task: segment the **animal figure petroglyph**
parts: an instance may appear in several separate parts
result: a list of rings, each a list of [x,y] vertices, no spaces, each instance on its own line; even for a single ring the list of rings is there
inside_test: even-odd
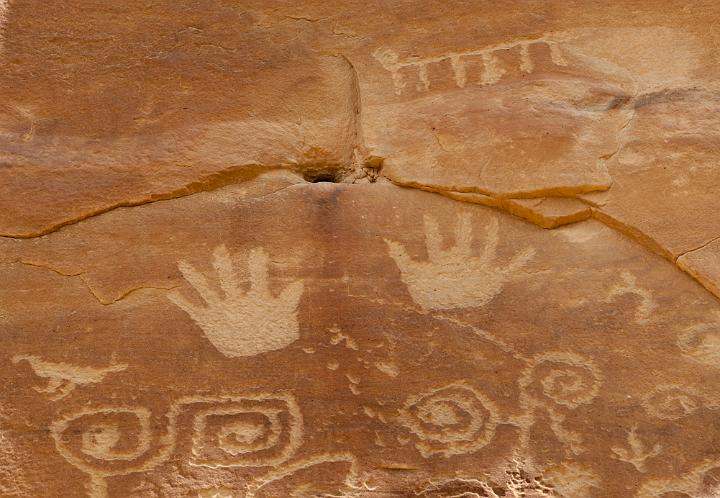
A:
[[[50,431],[60,455],[88,476],[88,493],[91,498],[106,498],[108,494],[108,478],[149,470],[167,461],[180,445],[191,455],[190,465],[206,467],[252,467],[279,466],[290,458],[303,443],[303,419],[297,402],[291,395],[284,393],[255,393],[242,396],[192,396],[181,398],[172,404],[166,416],[168,423],[166,430],[160,434],[153,430],[151,412],[147,408],[128,406],[107,406],[83,408],[62,416],[51,424]],[[184,437],[183,427],[190,429],[189,437]]]
[[[532,73],[535,68],[529,49],[531,45],[542,44],[549,47],[552,62],[558,66],[566,66],[567,62],[558,44],[562,39],[536,38],[491,45],[480,49],[449,53],[434,57],[412,57],[402,61],[396,52],[388,48],[378,48],[373,54],[374,58],[391,74],[396,94],[400,95],[408,85],[400,71],[408,67],[417,71],[418,89],[427,92],[430,88],[430,81],[428,75],[428,66],[433,64],[450,63],[454,80],[458,87],[463,88],[468,82],[466,66],[466,61],[471,58],[478,59],[483,63],[483,71],[479,84],[488,85],[497,83],[502,77],[505,71],[500,67],[497,55],[499,51],[519,48],[519,58],[518,65],[520,70],[525,73]]]
[[[28,361],[36,376],[48,379],[48,386],[41,388],[37,387],[33,388],[40,393],[48,394],[49,399],[56,401],[68,396],[77,386],[101,382],[108,374],[122,371],[128,368],[128,364],[120,363],[112,363],[106,367],[84,367],[63,363],[47,362],[36,356],[30,355],[17,355],[12,358],[12,363],[17,364],[23,361]]]
[[[615,447],[611,448],[614,457],[622,461],[632,464],[638,472],[646,472],[646,461],[649,459],[659,455],[661,451],[661,445],[657,442],[650,450],[646,449],[645,445],[636,433],[637,427],[633,427],[629,432],[627,438],[627,447]]]
[[[169,294],[168,298],[191,317],[201,328],[210,342],[223,354],[229,357],[251,356],[284,348],[299,338],[299,325],[297,317],[297,307],[304,288],[302,281],[292,282],[276,297],[270,292],[268,273],[268,254],[261,248],[252,249],[248,254],[249,289],[245,291],[236,274],[230,254],[223,244],[214,250],[213,266],[217,274],[219,290],[212,287],[205,276],[188,263],[182,261],[177,265],[183,276],[204,300],[206,305],[195,305],[178,292]]]
[[[401,277],[414,301],[425,310],[434,310],[484,306],[498,294],[514,272],[523,267],[536,253],[531,247],[514,256],[505,266],[500,266],[496,260],[497,247],[499,240],[498,220],[493,218],[488,226],[485,246],[481,256],[473,256],[472,247],[473,239],[471,219],[469,213],[461,213],[458,219],[455,231],[455,246],[448,249],[442,249],[442,239],[437,221],[429,215],[424,216],[425,233],[428,261],[415,261],[408,254],[404,246],[396,242],[385,239],[390,255],[396,263],[401,273]]]

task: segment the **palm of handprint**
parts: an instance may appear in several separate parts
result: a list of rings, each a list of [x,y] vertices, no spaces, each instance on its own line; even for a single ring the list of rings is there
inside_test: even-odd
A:
[[[276,298],[272,295],[268,283],[268,255],[261,247],[249,251],[248,262],[250,287],[246,292],[237,277],[231,257],[224,245],[220,245],[214,250],[213,263],[220,289],[213,288],[204,275],[183,260],[177,265],[185,279],[205,301],[205,305],[194,304],[177,291],[168,296],[171,301],[183,310],[201,327],[209,341],[223,354],[230,357],[250,356],[284,348],[299,338],[299,325],[297,317],[297,307],[304,288],[302,281],[289,284]]]
[[[472,246],[473,238],[471,220],[468,213],[464,213],[459,216],[455,229],[455,246],[446,249],[442,249],[442,239],[437,221],[429,215],[424,216],[425,235],[428,257],[428,261],[415,261],[408,254],[404,246],[395,241],[385,240],[389,248],[389,252],[400,270],[403,281],[407,286],[412,299],[425,310],[433,310],[484,306],[498,294],[513,272],[523,267],[535,253],[534,249],[529,248],[517,254],[503,268],[496,262],[496,252],[499,239],[497,219],[493,218],[488,227],[486,242],[482,253],[478,256],[472,256]]]

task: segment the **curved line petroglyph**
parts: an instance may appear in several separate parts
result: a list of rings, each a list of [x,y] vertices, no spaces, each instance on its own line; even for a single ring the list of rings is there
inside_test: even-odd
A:
[[[652,312],[658,307],[655,302],[651,291],[647,289],[638,286],[635,276],[628,271],[623,271],[620,275],[623,283],[615,286],[611,289],[604,302],[611,302],[618,296],[629,294],[637,295],[640,299],[640,304],[636,307],[635,318],[636,322],[640,324],[646,324],[650,320]]]
[[[712,315],[716,318],[713,321],[694,325],[686,329],[678,338],[677,344],[685,356],[696,362],[717,367],[720,367],[720,312],[715,311]]]
[[[303,443],[303,419],[295,398],[289,394],[281,393],[265,394],[261,393],[242,396],[193,396],[182,398],[173,403],[168,411],[166,432],[153,435],[150,410],[142,407],[110,406],[81,409],[63,416],[52,423],[50,429],[57,450],[61,456],[89,477],[88,490],[90,498],[104,498],[108,497],[107,478],[147,471],[165,462],[177,450],[182,426],[192,427],[192,436],[186,439],[190,446],[191,465],[206,467],[258,467],[279,465],[291,457]],[[247,415],[253,415],[270,420],[270,425],[255,421],[255,427]],[[185,425],[180,422],[185,417],[191,418]],[[129,448],[125,439],[129,440],[135,445]],[[134,431],[126,431],[129,424],[133,426]],[[266,436],[262,443],[258,443],[262,436]]]
[[[385,239],[390,254],[401,272],[401,277],[414,301],[424,310],[435,310],[484,306],[500,293],[504,285],[514,272],[526,265],[535,254],[535,250],[530,248],[518,253],[503,267],[497,264],[496,255],[499,238],[499,227],[497,218],[492,218],[488,226],[485,246],[480,256],[473,256],[472,251],[473,236],[470,213],[460,213],[455,229],[455,246],[444,250],[438,222],[429,215],[424,215],[425,237],[428,256],[428,261],[416,261],[411,258],[403,245],[395,241]]]
[[[642,405],[648,414],[662,420],[678,420],[684,417],[692,414],[702,407],[704,403],[699,391],[691,386],[683,386],[672,384],[659,385],[652,391],[646,394],[642,401]]]
[[[479,59],[483,65],[483,71],[479,84],[488,85],[497,83],[502,77],[505,72],[498,65],[497,52],[505,50],[519,48],[519,56],[518,67],[523,72],[529,74],[534,71],[535,66],[529,52],[529,47],[538,43],[549,47],[552,62],[558,66],[567,66],[567,62],[558,44],[564,37],[557,35],[552,38],[544,37],[490,45],[480,49],[449,53],[434,57],[411,57],[405,60],[401,60],[398,54],[390,48],[378,48],[373,52],[373,56],[391,75],[396,94],[401,95],[408,84],[400,73],[402,69],[408,68],[417,70],[418,90],[426,91],[430,90],[430,82],[428,78],[428,66],[448,62],[452,68],[453,78],[457,86],[462,88],[468,83],[466,65],[467,59]]]
[[[261,489],[273,483],[280,481],[296,474],[301,471],[317,466],[330,463],[345,463],[349,466],[348,471],[345,477],[345,484],[349,487],[353,488],[357,487],[356,481],[359,475],[358,463],[356,457],[349,453],[330,453],[314,456],[288,463],[279,468],[274,469],[263,475],[254,478],[248,486],[245,498],[256,498]]]
[[[45,361],[34,355],[15,355],[11,360],[15,364],[25,361],[30,365],[34,373],[39,377],[48,379],[48,384],[45,388],[34,387],[37,392],[48,394],[49,399],[56,401],[68,396],[78,385],[84,385],[101,382],[110,373],[125,371],[129,365],[122,363],[112,363],[106,367],[87,367],[77,366],[65,363],[56,363]]]
[[[212,287],[204,275],[188,263],[182,261],[177,265],[185,279],[205,301],[205,305],[195,305],[178,292],[171,293],[168,297],[172,302],[187,313],[200,327],[209,341],[224,355],[230,357],[250,356],[284,348],[299,338],[299,325],[296,311],[305,286],[301,281],[290,283],[276,298],[269,288],[268,265],[269,255],[261,248],[252,249],[248,254],[249,288],[246,292],[237,277],[231,256],[223,244],[214,250],[213,263],[221,293]]]

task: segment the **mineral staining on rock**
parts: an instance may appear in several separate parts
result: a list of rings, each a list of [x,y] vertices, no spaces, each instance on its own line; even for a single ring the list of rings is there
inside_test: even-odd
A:
[[[16,0],[0,4],[0,178],[0,330],[4,347],[0,365],[6,387],[0,396],[0,496],[157,497],[467,496],[648,497],[718,495],[720,384],[715,371],[720,365],[718,166],[718,35],[711,28],[720,18],[717,4],[668,2],[595,6],[582,2],[518,3],[511,6],[425,0],[410,8],[397,2],[287,3],[159,2],[98,7],[79,0],[50,5]]]

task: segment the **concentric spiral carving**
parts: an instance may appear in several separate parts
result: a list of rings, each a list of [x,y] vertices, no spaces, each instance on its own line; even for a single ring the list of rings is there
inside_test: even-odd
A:
[[[498,420],[498,412],[493,402],[473,388],[463,384],[453,384],[410,397],[401,411],[399,421],[420,439],[415,445],[424,457],[439,454],[446,456],[477,451],[489,443],[493,438]]]
[[[526,370],[520,380],[520,384],[527,394],[538,402],[572,408],[589,403],[597,396],[601,383],[601,377],[597,369],[592,362],[574,353],[558,352],[551,352],[536,356],[532,366]]]

